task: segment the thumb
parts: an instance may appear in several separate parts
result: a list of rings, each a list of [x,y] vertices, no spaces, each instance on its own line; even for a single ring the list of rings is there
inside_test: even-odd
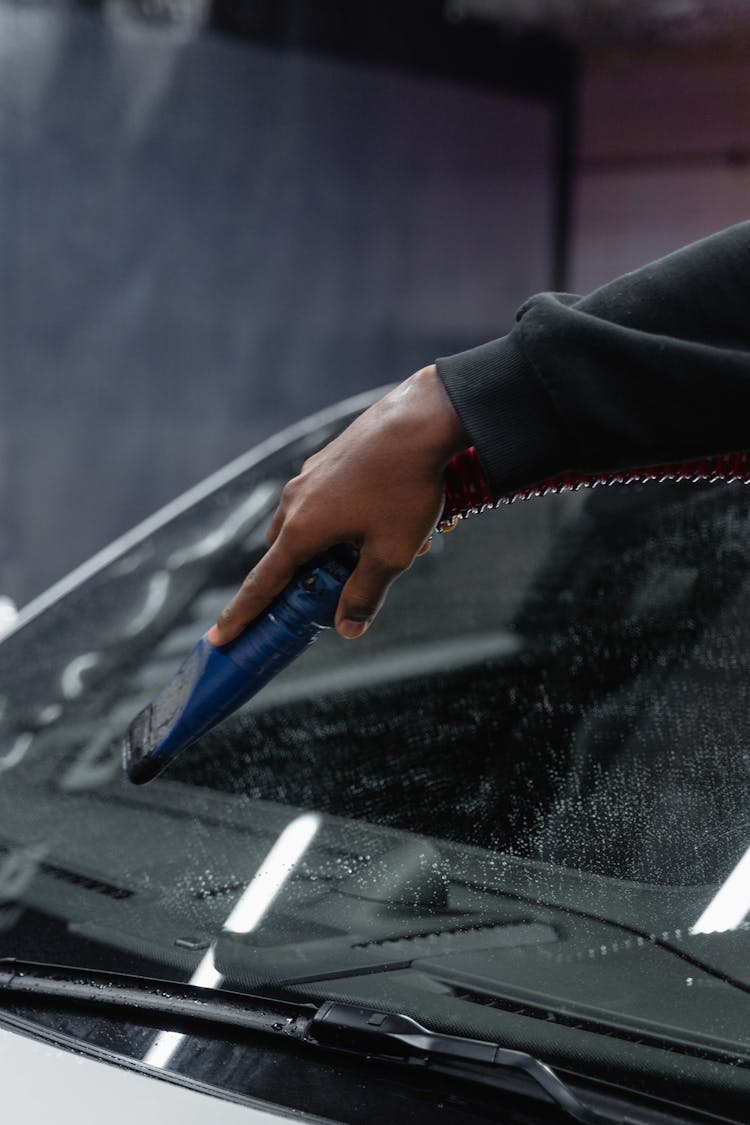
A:
[[[363,548],[357,565],[342,591],[338,605],[335,621],[335,627],[341,636],[347,639],[359,638],[366,630],[383,603],[390,585],[397,576],[411,564],[411,558],[404,566],[391,562],[387,562]]]

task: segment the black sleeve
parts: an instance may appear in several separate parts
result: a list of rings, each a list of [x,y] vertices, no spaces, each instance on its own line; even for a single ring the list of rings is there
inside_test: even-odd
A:
[[[455,408],[475,446],[492,494],[498,496],[566,470],[603,471],[664,463],[750,449],[750,222],[744,222],[619,278],[585,297],[547,293],[534,296],[519,309],[514,327],[507,336],[437,362],[437,368]]]

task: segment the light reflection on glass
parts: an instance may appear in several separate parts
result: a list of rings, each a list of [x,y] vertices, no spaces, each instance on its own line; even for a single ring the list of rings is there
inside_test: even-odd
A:
[[[306,813],[294,819],[284,830],[271,848],[251,882],[241,896],[224,923],[223,932],[249,933],[258,925],[308,849],[320,826],[321,818],[317,813]],[[184,1037],[180,1032],[161,1032],[155,1038],[144,1057],[144,1062],[155,1067],[166,1067]],[[204,956],[188,982],[192,985],[211,988],[220,988],[224,978],[217,970],[214,961],[215,941]]]
[[[0,637],[6,632],[10,630],[14,624],[18,615],[18,611],[13,600],[6,596],[0,594]]]
[[[742,923],[750,908],[750,846],[691,929],[691,934],[722,932],[734,929]]]
[[[46,847],[42,844],[36,844],[26,847],[15,848],[0,860],[0,902],[6,902],[19,899],[33,881],[40,863],[46,854]]]
[[[33,742],[34,736],[31,732],[23,732],[16,738],[11,746],[10,750],[0,757],[0,772],[6,771],[16,766],[22,761]]]
[[[246,500],[231,512],[220,526],[188,547],[177,550],[169,558],[166,564],[168,569],[175,570],[188,563],[212,555],[237,536],[248,523],[254,523],[271,505],[278,497],[281,485],[277,482],[267,482],[257,487]]]
[[[155,572],[150,579],[145,600],[142,608],[130,622],[125,630],[125,634],[129,637],[135,636],[146,628],[155,618],[165,603],[171,579],[169,574],[164,570]]]
[[[67,664],[61,675],[61,686],[63,694],[67,699],[74,699],[81,695],[84,689],[83,678],[84,673],[98,664],[102,658],[98,652],[88,652],[76,657]]]
[[[48,725],[56,721],[62,715],[63,711],[62,705],[58,703],[52,703],[46,705],[39,710],[37,722],[41,725]]]

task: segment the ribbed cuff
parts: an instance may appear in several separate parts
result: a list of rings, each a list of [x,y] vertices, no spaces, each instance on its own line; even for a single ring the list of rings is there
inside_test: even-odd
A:
[[[551,400],[533,368],[525,358],[513,334],[460,353],[436,360],[437,369],[453,405],[475,448],[494,499],[516,489],[526,487],[566,467],[562,428]]]

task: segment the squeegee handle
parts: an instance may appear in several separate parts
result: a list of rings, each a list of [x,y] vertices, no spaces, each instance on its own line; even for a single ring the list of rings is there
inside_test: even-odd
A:
[[[350,545],[341,545],[322,553],[301,569],[277,599],[234,640],[218,648],[236,665],[254,675],[263,675],[265,682],[274,674],[279,664],[295,657],[325,628],[332,627],[341,591],[357,562],[358,552]]]
[[[276,599],[232,641],[222,646],[213,646],[204,634],[183,662],[174,678],[146,710],[132,722],[125,740],[124,759],[127,776],[138,785],[155,778],[181,752],[249,700],[311,644],[322,630],[333,625],[340,594],[359,557],[353,546],[341,545],[326,551],[304,566]]]

